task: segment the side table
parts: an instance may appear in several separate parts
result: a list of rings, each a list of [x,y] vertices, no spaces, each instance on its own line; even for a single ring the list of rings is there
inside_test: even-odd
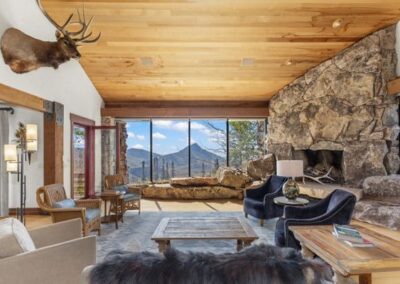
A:
[[[118,228],[118,221],[121,216],[122,216],[122,212],[119,212],[119,208],[123,209],[122,208],[122,198],[123,194],[118,191],[105,191],[98,194],[96,195],[104,201],[104,212],[103,223],[109,223],[112,221],[111,218],[111,207],[113,206],[115,209],[116,214],[114,216],[115,226],[117,230]],[[109,202],[110,204],[109,208],[107,211],[107,206]]]
[[[278,196],[280,197],[275,197],[273,200],[275,204],[285,206],[304,206],[308,204],[309,204],[309,200],[306,199],[301,197],[297,197],[296,199],[289,199],[283,196]]]

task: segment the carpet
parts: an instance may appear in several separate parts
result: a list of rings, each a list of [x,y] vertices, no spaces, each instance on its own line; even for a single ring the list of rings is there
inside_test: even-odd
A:
[[[139,215],[134,211],[127,211],[124,217],[124,223],[119,223],[119,229],[116,231],[114,223],[106,224],[102,224],[102,234],[97,240],[97,262],[102,261],[105,256],[112,250],[125,250],[133,252],[145,251],[158,252],[157,244],[150,239],[152,235],[162,218],[167,217],[234,217],[243,216],[243,212],[143,212]],[[232,240],[215,240],[199,241],[193,240],[191,241],[172,241],[171,244],[174,248],[184,251],[197,251],[219,253],[232,252],[236,252],[236,241]],[[260,226],[258,220],[250,217],[247,220],[259,237],[254,243],[259,243],[274,244],[274,235],[276,219],[266,220],[263,227]]]

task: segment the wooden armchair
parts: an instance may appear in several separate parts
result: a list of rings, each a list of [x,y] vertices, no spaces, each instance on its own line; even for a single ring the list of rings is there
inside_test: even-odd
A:
[[[123,217],[124,213],[128,210],[137,210],[140,215],[141,207],[141,189],[132,187],[128,185],[127,179],[124,175],[119,174],[113,175],[105,176],[104,180],[105,186],[105,191],[113,191],[122,189],[123,191],[127,191],[121,197],[120,205],[111,205],[110,212],[117,213],[115,206],[120,206],[123,208],[118,208],[118,212],[122,213],[121,219],[123,223]]]
[[[82,225],[83,235],[86,236],[92,231],[97,230],[99,236],[101,230],[100,226],[101,222],[101,200],[97,199],[75,200],[75,206],[66,208],[56,208],[56,204],[64,200],[67,200],[66,194],[62,184],[51,184],[39,188],[36,193],[36,199],[40,209],[50,214],[52,218],[53,223],[55,223],[67,220],[78,218],[82,220]]]

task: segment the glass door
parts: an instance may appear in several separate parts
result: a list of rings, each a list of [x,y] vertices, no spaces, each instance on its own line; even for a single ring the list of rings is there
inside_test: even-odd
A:
[[[87,180],[86,176],[87,168],[87,127],[81,126],[74,123],[72,131],[73,140],[72,155],[72,189],[73,187],[72,196],[75,199],[80,199],[86,197],[87,185]]]

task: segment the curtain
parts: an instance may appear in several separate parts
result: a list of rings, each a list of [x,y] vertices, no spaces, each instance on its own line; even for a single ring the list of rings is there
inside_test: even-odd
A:
[[[8,174],[6,170],[6,163],[4,160],[4,145],[9,143],[9,112],[0,110],[0,216],[9,216],[9,200],[8,191],[9,193],[8,184]]]

